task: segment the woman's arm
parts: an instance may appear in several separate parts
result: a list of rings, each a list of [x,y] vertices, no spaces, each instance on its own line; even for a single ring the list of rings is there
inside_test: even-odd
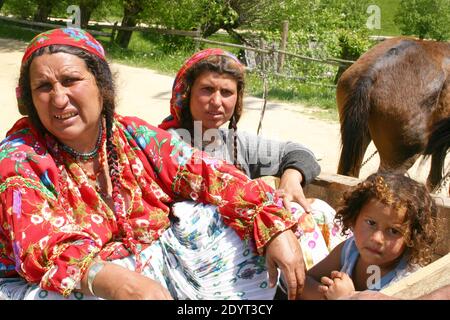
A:
[[[304,194],[302,186],[306,185],[320,173],[320,168],[313,154],[310,150],[299,144],[291,142],[281,142],[264,138],[244,132],[238,132],[239,143],[241,147],[240,151],[246,160],[250,173],[250,177],[253,179],[263,176],[271,175],[280,177],[279,194],[283,196],[284,204],[287,209],[290,210],[290,202],[294,201],[300,204],[307,212],[311,212],[311,207]]]
[[[294,169],[301,173],[302,177],[301,182],[303,186],[312,181],[320,172],[320,167],[312,151],[300,144],[288,141],[284,142],[268,139],[243,131],[237,131],[239,141],[241,150],[244,154],[250,169],[250,177],[253,179],[269,175],[281,177],[288,168]]]

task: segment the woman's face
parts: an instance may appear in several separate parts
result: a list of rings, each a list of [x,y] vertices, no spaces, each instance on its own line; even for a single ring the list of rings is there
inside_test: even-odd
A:
[[[191,90],[190,101],[190,110],[194,121],[201,121],[202,125],[203,131],[214,128],[218,128],[225,123],[229,121],[234,111],[238,97],[237,86],[237,81],[230,75],[207,71],[200,74],[195,80]]]
[[[370,199],[361,209],[354,226],[353,231],[356,245],[362,258],[366,263],[388,268],[402,255],[406,247],[404,238],[405,228],[403,225],[406,217],[406,209],[396,210],[386,205],[375,199]]]
[[[30,82],[33,102],[40,120],[46,129],[55,136],[58,140],[80,152],[87,152],[94,148],[98,134],[98,126],[102,109],[102,100],[94,76],[88,69],[83,59],[74,55],[60,52],[52,54],[47,54],[34,58],[30,66]]]

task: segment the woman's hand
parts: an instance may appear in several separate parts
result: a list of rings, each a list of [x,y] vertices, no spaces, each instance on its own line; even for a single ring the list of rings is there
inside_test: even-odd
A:
[[[298,203],[304,208],[307,213],[311,213],[311,207],[309,202],[306,198],[303,191],[301,184],[303,178],[302,173],[295,169],[287,168],[283,173],[280,179],[280,184],[278,189],[276,192],[278,196],[283,197],[283,201],[284,205],[287,210],[291,211],[290,202],[293,201]]]
[[[122,285],[116,287],[116,289],[113,294],[113,299],[116,300],[173,300],[168,290],[158,282],[136,272],[130,271],[126,281],[122,282]]]
[[[114,264],[105,262],[104,267],[98,272],[93,281],[92,286],[94,292],[97,296],[105,299],[118,300],[173,300],[168,290],[158,282],[136,272]],[[87,271],[82,282],[83,293],[88,293],[87,286],[87,276],[88,272]]]
[[[291,300],[299,298],[303,290],[305,279],[305,268],[302,251],[297,238],[291,230],[286,230],[275,237],[267,246],[265,254],[267,267],[269,275],[269,283],[271,287],[274,287],[277,283],[278,272],[277,267],[280,269],[288,288],[288,299]]]
[[[353,282],[351,278],[346,273],[337,271],[332,271],[331,278],[325,276],[320,279],[322,284],[319,288],[319,291],[325,295],[328,300],[335,300],[341,298],[350,296],[354,294],[355,290]]]

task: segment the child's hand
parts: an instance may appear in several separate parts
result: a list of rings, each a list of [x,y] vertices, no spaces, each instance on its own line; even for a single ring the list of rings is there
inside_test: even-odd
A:
[[[331,278],[326,277],[322,277],[321,281],[323,285],[319,287],[319,291],[323,293],[327,299],[332,300],[338,299],[344,297],[349,296],[355,292],[355,288],[354,287],[353,282],[349,276],[345,273],[337,271],[333,271],[331,274]]]

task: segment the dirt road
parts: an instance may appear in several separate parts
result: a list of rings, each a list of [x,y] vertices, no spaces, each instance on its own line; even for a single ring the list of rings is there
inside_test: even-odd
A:
[[[324,172],[332,173],[336,172],[339,156],[339,124],[314,118],[310,110],[300,105],[296,105],[268,102],[261,133],[268,138],[279,140],[292,140],[308,146],[315,154]],[[118,113],[125,115],[134,115],[142,118],[152,124],[157,125],[169,113],[169,102],[173,77],[158,74],[151,70],[131,67],[113,63],[112,68],[116,76],[116,85],[118,92]],[[0,39],[0,103],[2,110],[0,117],[0,136],[4,137],[5,133],[20,116],[16,106],[15,89],[17,82],[22,54],[26,43],[7,39]],[[263,101],[256,98],[247,96],[244,103],[245,109],[244,114],[239,124],[239,128],[256,133]],[[362,168],[361,177],[365,177],[378,168],[379,158],[376,156]],[[428,167],[428,163],[421,171],[417,164],[410,170],[410,174],[419,180],[424,181]],[[366,154],[366,158],[374,151],[375,147],[371,144]]]

